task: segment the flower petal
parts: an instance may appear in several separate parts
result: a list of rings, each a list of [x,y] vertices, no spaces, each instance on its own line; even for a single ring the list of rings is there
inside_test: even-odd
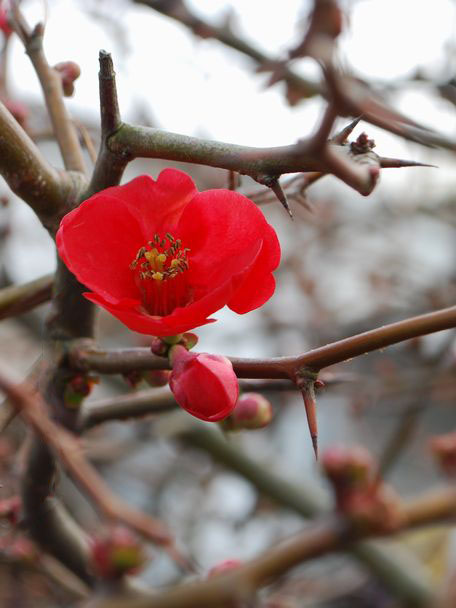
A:
[[[249,272],[245,274],[243,282],[227,305],[235,312],[239,314],[243,314],[261,306],[273,295],[275,288],[275,280],[271,273],[278,265],[280,261],[280,246],[275,231],[267,224],[267,229],[264,233],[264,238],[261,250]]]
[[[89,199],[64,217],[56,236],[56,241],[60,256],[79,281],[111,302],[124,297],[137,297],[138,291],[133,279],[133,274],[129,267],[143,241],[143,237],[141,227],[125,205],[111,196],[105,195]]]
[[[151,240],[156,232],[162,237],[167,232],[173,231],[185,207],[198,192],[192,179],[185,173],[177,169],[167,168],[160,173],[156,181],[150,175],[142,175],[135,178],[126,184],[120,186],[109,188],[91,198],[95,200],[106,195],[114,197],[126,205],[141,225],[145,241]]]
[[[204,288],[223,283],[231,276],[242,272],[248,269],[258,254],[264,237],[265,231],[269,231],[269,227],[262,213],[253,202],[237,192],[225,190],[209,190],[198,194],[194,198],[186,207],[180,219],[177,232],[185,247],[191,248],[188,257],[190,266],[189,271],[192,284]]]

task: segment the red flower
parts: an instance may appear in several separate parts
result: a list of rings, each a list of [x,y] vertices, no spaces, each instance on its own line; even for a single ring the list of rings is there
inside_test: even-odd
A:
[[[275,232],[252,201],[238,193],[226,190],[211,190],[199,193],[190,177],[176,169],[165,169],[155,182],[150,176],[141,176],[122,186],[109,188],[91,197],[63,218],[57,236],[57,244],[60,255],[68,267],[82,283],[93,291],[84,295],[110,312],[134,331],[159,336],[175,335],[213,321],[207,317],[226,305],[240,315],[259,307],[273,295],[275,284],[272,272],[279,263],[280,249]]]
[[[204,353],[192,353],[187,351],[185,347],[178,345],[172,348],[170,358],[173,368],[169,380],[169,386],[180,406],[194,416],[203,420],[214,422],[227,417],[235,407],[239,392],[238,382],[231,363],[226,357]]]

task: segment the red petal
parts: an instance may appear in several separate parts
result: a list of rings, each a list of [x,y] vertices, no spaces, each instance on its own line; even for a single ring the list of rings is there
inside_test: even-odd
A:
[[[110,188],[91,198],[94,199],[108,195],[116,198],[125,204],[141,225],[145,240],[151,240],[156,232],[163,237],[166,232],[173,232],[184,208],[198,192],[191,178],[185,173],[176,169],[169,168],[162,171],[155,182],[149,175],[142,175],[121,186]]]
[[[56,241],[59,253],[67,266],[83,284],[92,289],[111,302],[124,297],[138,297],[138,291],[129,267],[143,241],[141,228],[126,206],[117,199],[106,195],[98,195],[87,200],[63,218],[56,237]]]
[[[243,314],[261,306],[273,295],[275,288],[275,280],[271,273],[279,265],[281,252],[277,236],[273,228],[267,225],[267,229],[264,234],[263,246],[250,270],[245,276],[243,282],[236,292],[232,299],[228,302],[228,306],[235,312],[239,314]]]
[[[204,316],[200,317],[188,310],[188,308],[178,308],[170,315],[163,317],[150,315],[141,310],[139,301],[129,300],[122,301],[117,304],[113,304],[105,300],[96,293],[83,293],[87,299],[104,308],[132,330],[140,333],[157,336],[169,336],[184,332],[209,323],[215,322],[215,319],[209,319]]]
[[[258,254],[266,231],[271,230],[263,215],[254,203],[239,193],[226,190],[211,190],[198,194],[186,207],[181,217],[178,227],[178,233],[185,247],[191,248],[188,256],[190,265],[189,274],[191,284],[203,289],[222,284],[232,276],[248,269]]]

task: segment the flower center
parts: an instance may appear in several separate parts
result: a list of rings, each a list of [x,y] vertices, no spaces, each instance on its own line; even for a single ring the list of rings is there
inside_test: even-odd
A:
[[[141,293],[142,303],[149,314],[156,316],[165,316],[171,313],[176,307],[185,306],[192,300],[192,293],[187,278],[187,272],[189,265],[187,254],[191,249],[182,247],[181,239],[175,239],[170,233],[166,233],[165,237],[161,238],[158,234],[154,235],[153,240],[148,242],[146,246],[141,247],[130,265],[130,269],[134,272],[135,281]]]

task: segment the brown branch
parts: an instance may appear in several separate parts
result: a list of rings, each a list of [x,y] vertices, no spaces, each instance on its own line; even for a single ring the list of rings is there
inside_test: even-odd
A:
[[[313,138],[292,145],[267,148],[257,148],[181,135],[154,128],[123,124],[116,133],[109,138],[107,145],[112,154],[120,159],[149,158],[156,158],[198,164],[220,168],[248,175],[260,183],[275,179],[285,173],[310,172],[332,173],[363,195],[369,194],[375,185],[378,173],[374,176],[371,169],[357,165],[349,156],[347,148],[338,144],[329,143],[316,155]]]
[[[24,284],[10,286],[0,290],[0,320],[10,317],[19,315],[29,311],[50,299],[52,294],[53,278],[53,274],[49,274]]]
[[[186,608],[198,608],[229,605],[230,602],[246,601],[254,597],[256,590],[287,572],[290,568],[310,559],[339,550],[362,538],[376,536],[385,532],[372,526],[363,528],[353,526],[350,521],[340,516],[327,516],[306,529],[291,539],[270,549],[258,557],[229,572],[205,581],[184,584],[151,598],[125,600],[121,603],[115,600],[102,600],[94,605],[98,608]],[[432,492],[416,500],[404,505],[401,511],[402,524],[396,528],[394,532],[453,518],[456,510],[456,490],[449,488]],[[432,596],[428,592],[414,599],[413,607],[428,606]]]
[[[58,171],[47,163],[34,143],[8,111],[0,102],[0,131],[1,135],[0,146],[0,172],[13,192],[30,205],[45,226],[52,234],[58,224],[55,218],[64,214],[69,208],[65,209],[67,200],[73,198],[81,183],[80,177],[75,173],[66,174]]]
[[[438,146],[451,150],[456,150],[456,142],[440,134],[420,126],[412,120],[389,107],[379,98],[373,95],[371,90],[357,79],[338,74],[334,76],[326,74],[326,82],[311,81],[300,76],[287,63],[266,55],[244,40],[235,35],[227,25],[215,26],[195,15],[183,0],[133,0],[133,2],[144,5],[181,23],[203,39],[212,38],[252,59],[258,65],[259,70],[272,72],[270,85],[283,81],[287,88],[287,96],[293,105],[314,95],[321,95],[329,101],[337,101],[338,113],[347,116],[357,116],[362,114],[365,121],[410,140],[429,146]],[[333,72],[337,71],[331,66]]]
[[[294,378],[295,371],[304,368],[318,371],[325,367],[416,337],[456,327],[456,306],[418,316],[384,326],[317,348],[297,356],[262,359],[254,359],[230,358],[237,376],[241,378]],[[88,343],[76,343],[70,351],[71,363],[75,369],[96,371],[100,373],[112,374],[138,370],[142,371],[150,369],[170,369],[167,360],[153,355],[149,348],[136,348],[105,351],[95,349]]]
[[[99,73],[99,83],[101,126],[101,139],[100,148],[90,185],[85,195],[87,197],[100,190],[118,184],[129,159],[128,153],[113,154],[108,145],[108,141],[120,128],[122,124],[118,104],[115,74],[111,54],[100,50],[99,59],[100,68]]]
[[[52,68],[48,63],[43,50],[44,25],[39,24],[31,31],[15,1],[12,6],[13,17],[13,24],[17,33],[22,41],[40,82],[49,114],[66,169],[85,173],[85,164],[76,129],[67,111],[63,101],[63,92],[61,78],[57,71]]]
[[[181,565],[187,565],[186,561],[178,554],[174,546],[172,538],[160,521],[134,509],[126,504],[111,492],[108,486],[84,457],[80,443],[74,436],[62,427],[51,421],[46,412],[46,406],[40,397],[24,386],[18,386],[9,381],[3,371],[0,371],[0,389],[8,396],[23,418],[34,430],[45,444],[52,449],[76,483],[80,486],[91,499],[106,518],[124,523],[149,540],[159,545],[164,546]]]

